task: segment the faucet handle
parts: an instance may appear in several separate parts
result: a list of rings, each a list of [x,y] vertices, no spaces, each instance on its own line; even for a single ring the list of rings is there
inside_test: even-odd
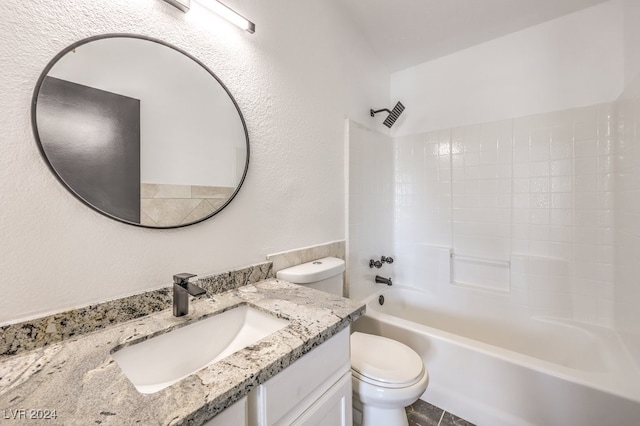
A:
[[[183,285],[187,284],[189,279],[198,275],[187,273],[181,273],[173,276],[174,283],[181,285]]]
[[[369,267],[372,268],[376,267],[374,268],[380,269],[382,266],[382,262],[380,261],[375,261],[372,259],[370,259],[369,263]]]

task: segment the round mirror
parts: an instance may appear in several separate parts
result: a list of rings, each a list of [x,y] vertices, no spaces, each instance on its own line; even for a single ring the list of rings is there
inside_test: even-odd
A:
[[[249,139],[244,119],[237,104],[223,83],[202,63],[182,50],[161,41],[134,35],[117,34],[94,37],[77,42],[57,55],[44,70],[35,89],[32,108],[32,123],[37,143],[50,168],[68,190],[87,205],[106,216],[133,225],[157,228],[173,228],[197,223],[214,215],[230,203],[244,181],[249,162]]]

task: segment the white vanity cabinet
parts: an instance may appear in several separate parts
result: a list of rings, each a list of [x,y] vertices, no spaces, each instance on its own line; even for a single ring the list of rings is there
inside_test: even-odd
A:
[[[352,426],[352,390],[350,364],[350,329],[346,328],[316,348],[252,391],[246,396],[206,423],[205,426],[287,426],[291,425],[302,426]]]
[[[307,354],[248,394],[248,425],[255,426],[303,425],[308,426],[347,426],[352,424],[352,395],[349,342],[349,328],[346,328]]]
[[[247,426],[247,397],[245,396],[213,418],[202,425],[204,426]]]

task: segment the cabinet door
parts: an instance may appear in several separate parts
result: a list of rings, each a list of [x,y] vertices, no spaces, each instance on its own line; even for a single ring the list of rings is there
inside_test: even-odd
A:
[[[213,418],[206,422],[203,426],[247,426],[247,396],[242,398]]]
[[[352,397],[351,374],[350,372],[345,375],[296,420],[292,424],[292,426],[352,426]]]
[[[289,426],[313,405],[347,373],[350,373],[349,344],[349,328],[340,332],[299,359],[282,371],[249,393],[249,424],[253,426]]]

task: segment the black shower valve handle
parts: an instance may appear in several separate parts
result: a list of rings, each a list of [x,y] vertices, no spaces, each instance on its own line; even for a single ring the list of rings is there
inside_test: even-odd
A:
[[[373,260],[375,259],[370,259],[369,263],[369,267],[372,268],[376,267],[374,268],[380,269],[382,266],[382,262],[378,260],[379,261]]]
[[[376,260],[372,259],[369,260],[369,267],[372,268],[376,267],[374,268],[380,269],[383,265],[385,263],[392,264],[395,260],[391,257],[381,256],[380,260]]]

